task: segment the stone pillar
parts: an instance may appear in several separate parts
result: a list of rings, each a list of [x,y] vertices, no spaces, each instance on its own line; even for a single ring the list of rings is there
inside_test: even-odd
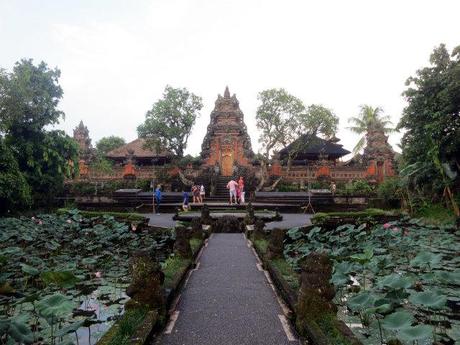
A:
[[[132,280],[126,291],[127,295],[132,299],[126,304],[126,308],[132,308],[140,306],[144,307],[145,306],[151,309],[158,309],[160,314],[165,310],[166,305],[163,288],[164,279],[164,275],[159,264],[156,260],[154,256],[147,251],[139,251],[130,258],[129,270]]]
[[[183,227],[184,226],[180,226],[175,228],[176,238],[174,245],[174,252],[178,255],[184,258],[191,258],[192,256],[192,252],[189,240],[190,238],[187,228]]]
[[[191,237],[201,239],[203,238],[203,230],[200,218],[193,218],[191,222]]]
[[[301,284],[298,297],[297,310],[297,318],[296,323],[298,323],[299,329],[303,329],[302,324],[306,320],[315,320],[319,319],[326,314],[334,314],[338,311],[332,301],[335,295],[335,291],[334,287],[330,282],[332,275],[332,263],[327,254],[321,253],[313,252],[300,262],[301,270]]]
[[[278,228],[274,229],[270,232],[269,246],[268,244],[267,255],[268,259],[273,259],[282,258],[284,255],[284,242],[285,230],[284,230]]]

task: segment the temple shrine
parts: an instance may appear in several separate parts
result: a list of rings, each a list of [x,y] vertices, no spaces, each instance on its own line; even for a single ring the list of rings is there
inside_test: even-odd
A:
[[[367,144],[362,155],[357,155],[348,161],[342,161],[343,157],[351,152],[340,146],[338,137],[322,138],[316,136],[302,135],[290,145],[273,156],[269,168],[269,174],[274,178],[283,177],[284,181],[303,186],[307,181],[322,180],[340,181],[344,182],[359,179],[365,179],[373,183],[380,183],[388,176],[394,176],[394,153],[382,128],[369,128],[366,137]],[[212,112],[206,134],[202,142],[199,166],[188,165],[182,173],[193,179],[199,179],[202,174],[210,169],[224,180],[237,175],[242,167],[256,176],[260,171],[260,162],[256,160],[242,112],[235,94],[231,95],[227,86],[222,97],[219,93]],[[80,148],[80,178],[93,179],[122,179],[127,177],[151,179],[156,177],[156,169],[164,165],[169,166],[168,174],[177,175],[180,171],[179,167],[171,165],[175,158],[166,151],[158,152],[147,147],[144,139],[140,138],[107,153],[106,159],[113,162],[113,173],[105,175],[91,171],[89,164],[93,150],[88,130],[81,121],[79,125],[74,131],[74,137]],[[288,156],[291,164],[288,164]]]
[[[215,107],[210,116],[210,124],[208,125],[207,132],[202,144],[201,158],[203,159],[203,166],[207,167],[212,166],[217,166],[222,176],[233,176],[235,165],[246,166],[252,166],[253,153],[251,143],[244,120],[244,114],[240,109],[238,101],[234,93],[232,97],[227,86],[223,97],[219,94],[215,103]]]

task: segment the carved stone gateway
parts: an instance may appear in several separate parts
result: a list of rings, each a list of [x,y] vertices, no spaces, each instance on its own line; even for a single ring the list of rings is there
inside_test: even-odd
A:
[[[221,175],[226,176],[233,176],[234,165],[246,166],[250,166],[254,154],[252,150],[251,143],[244,120],[244,116],[239,107],[239,103],[235,94],[231,97],[227,86],[223,97],[219,94],[215,103],[215,107],[211,114],[211,121],[207,129],[207,133],[203,141],[201,156],[203,158],[205,167],[219,165]]]

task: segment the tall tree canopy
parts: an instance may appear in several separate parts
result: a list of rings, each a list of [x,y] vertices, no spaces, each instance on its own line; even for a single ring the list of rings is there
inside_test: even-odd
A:
[[[403,160],[405,166],[403,172],[412,171],[407,175],[418,190],[424,190],[431,194],[439,193],[447,187],[449,193],[451,184],[459,181],[460,159],[460,46],[454,49],[451,56],[443,43],[431,53],[430,66],[418,70],[415,76],[409,78],[405,84],[409,87],[403,94],[409,104],[404,110],[398,127],[405,130],[402,140]]]
[[[44,62],[34,65],[32,60],[22,60],[16,63],[11,73],[2,70],[0,74],[0,129],[4,137],[4,143],[9,149],[21,173],[25,178],[30,189],[35,205],[45,204],[51,201],[63,186],[64,177],[72,175],[72,166],[77,166],[78,145],[62,131],[46,130],[46,126],[56,124],[65,115],[57,106],[64,93],[58,82],[60,74],[59,69],[49,69]],[[10,160],[2,150],[3,159]],[[14,168],[14,162],[10,166]]]
[[[331,110],[320,105],[311,105],[306,107],[300,99],[290,94],[284,88],[265,90],[259,93],[258,98],[260,102],[256,115],[257,127],[262,131],[259,140],[264,150],[263,156],[268,160],[271,154],[274,150],[278,151],[286,147],[297,139],[300,135],[307,134],[313,135],[321,134],[327,137],[334,135],[337,130],[338,122],[338,118]]]
[[[386,134],[393,132],[394,130],[391,126],[390,116],[386,115],[383,115],[383,109],[379,107],[373,107],[369,105],[361,105],[359,115],[356,117],[350,117],[349,122],[353,124],[349,129],[354,132],[358,134],[362,135],[360,139],[352,151],[356,154],[363,149],[366,145],[366,133],[372,128],[379,127]]]
[[[105,155],[106,154],[110,151],[122,146],[126,144],[125,140],[123,138],[116,136],[111,136],[107,137],[104,137],[99,140],[96,144],[97,153],[101,155]]]
[[[172,152],[179,157],[183,157],[191,130],[203,106],[201,97],[197,96],[189,91],[185,88],[174,88],[168,85],[163,94],[163,98],[154,103],[152,109],[147,112],[145,122],[138,127],[138,131],[139,137],[146,138],[147,145],[155,149],[165,149]]]

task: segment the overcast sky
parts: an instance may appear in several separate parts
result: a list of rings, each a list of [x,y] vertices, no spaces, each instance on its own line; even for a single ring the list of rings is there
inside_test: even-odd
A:
[[[70,134],[81,119],[88,128],[94,144],[102,136],[119,135],[130,141],[137,137],[136,128],[143,121],[146,112],[161,95],[166,85],[185,87],[203,98],[204,107],[190,137],[187,152],[195,155],[199,153],[217,94],[222,94],[226,85],[237,95],[256,152],[259,147],[255,118],[258,92],[268,88],[284,88],[308,104],[319,103],[331,108],[340,118],[339,138],[346,149],[352,149],[359,137],[346,130],[348,118],[357,114],[361,103],[380,107],[397,123],[405,103],[401,95],[405,88],[405,80],[419,68],[427,65],[429,56],[435,46],[445,42],[449,50],[460,43],[460,0],[414,1],[352,1],[233,0],[229,1],[213,0],[138,0],[134,1],[96,0],[79,1],[55,0],[0,0],[0,67],[9,70],[20,58],[32,58],[37,62],[42,60],[52,67],[58,67],[62,73],[60,81],[65,93],[60,106],[67,116],[58,127]],[[394,134],[389,140],[394,145],[399,142],[401,134]]]

